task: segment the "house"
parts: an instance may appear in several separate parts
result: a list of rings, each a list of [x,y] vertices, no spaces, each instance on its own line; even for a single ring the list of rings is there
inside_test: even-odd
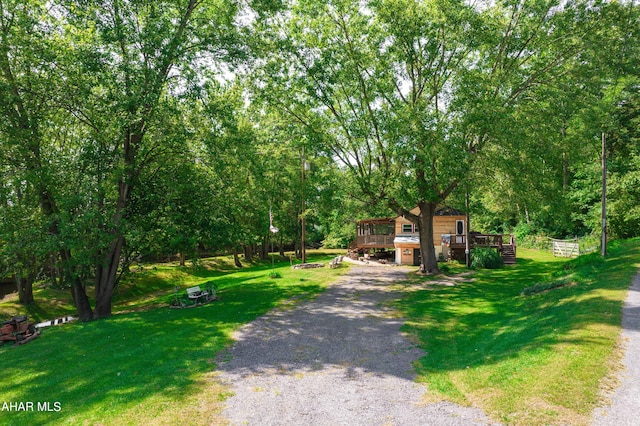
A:
[[[450,247],[443,243],[443,239],[448,239],[464,243],[464,237],[466,230],[466,216],[455,209],[447,208],[440,208],[435,213],[433,220],[433,237],[435,245],[436,256],[443,259],[447,259],[450,255],[449,251]],[[395,236],[394,240],[395,258],[395,262],[399,264],[420,265],[420,241],[417,226],[402,216],[395,217]],[[417,207],[410,211],[413,214],[419,214],[419,208]]]
[[[366,219],[356,222],[357,238],[349,245],[350,252],[355,254],[380,258],[393,258],[396,264],[407,265],[420,265],[420,241],[417,226],[402,216],[394,217]],[[433,219],[433,234],[436,256],[441,259],[455,259],[464,260],[465,256],[467,226],[466,215],[455,209],[447,207],[437,209]],[[470,238],[470,247],[483,246],[492,247],[502,254],[505,263],[515,263],[515,241],[513,237],[496,234],[480,234],[474,233]],[[414,214],[419,214],[419,208],[417,207],[410,211]]]

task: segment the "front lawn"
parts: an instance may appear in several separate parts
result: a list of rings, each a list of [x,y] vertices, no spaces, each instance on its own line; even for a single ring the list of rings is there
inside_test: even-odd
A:
[[[611,385],[610,373],[619,354],[617,347],[621,321],[621,310],[626,291],[640,265],[640,239],[612,243],[606,262],[596,253],[570,260],[555,258],[550,254],[538,251],[518,249],[518,266],[494,270],[477,270],[472,281],[452,287],[431,285],[417,292],[410,292],[398,306],[408,320],[404,330],[414,336],[427,353],[417,364],[419,380],[428,384],[428,401],[445,399],[482,408],[495,420],[509,424],[589,424],[592,409],[602,402],[600,389]]]
[[[74,323],[45,329],[41,338],[21,347],[0,346],[0,403],[22,404],[23,411],[0,411],[1,424],[219,424],[222,402],[229,394],[215,379],[216,355],[231,343],[231,334],[244,324],[274,308],[285,309],[319,293],[348,268],[291,270],[288,262],[277,263],[273,272],[270,262],[238,270],[218,259],[204,261],[195,266],[148,265],[135,271],[115,295],[113,318],[89,323]],[[456,285],[429,284],[429,278],[417,277],[402,285],[408,292],[396,306],[407,319],[405,329],[428,354],[417,362],[418,379],[429,386],[424,403],[444,399],[484,409],[494,420],[508,424],[588,424],[594,407],[603,402],[601,389],[615,385],[611,379],[620,353],[617,346],[620,329],[622,303],[632,278],[640,266],[640,239],[611,244],[609,257],[602,261],[597,253],[572,260],[560,259],[543,252],[518,249],[518,265],[497,270],[475,270],[469,283],[457,281]],[[179,289],[214,282],[222,300],[193,309],[168,309],[176,285]],[[45,319],[70,309],[67,301],[44,300],[53,289],[39,288],[35,297],[41,302],[30,310]],[[12,301],[0,301],[0,313],[5,315],[17,307]],[[450,275],[466,271],[463,266],[452,265],[447,268]],[[329,263],[332,253],[310,259]],[[269,278],[276,271],[282,278]]]
[[[272,267],[270,262],[240,270],[216,267],[206,261],[194,268],[165,265],[148,266],[133,274],[119,291],[115,299],[114,312],[118,313],[109,319],[87,323],[73,323],[44,329],[40,338],[20,347],[0,346],[0,353],[3,365],[0,369],[0,403],[25,403],[16,409],[0,411],[0,423],[12,425],[61,424],[218,424],[222,401],[228,396],[228,390],[215,383],[216,354],[231,343],[231,334],[241,326],[274,308],[286,308],[320,292],[349,267],[292,270],[288,261],[276,263],[275,270],[282,278],[271,279]],[[203,306],[185,309],[170,309],[168,305],[175,287],[183,288],[213,281],[219,292],[220,300]],[[333,257],[329,255],[311,256],[310,261],[327,262]],[[39,310],[52,305],[48,301],[41,304]]]

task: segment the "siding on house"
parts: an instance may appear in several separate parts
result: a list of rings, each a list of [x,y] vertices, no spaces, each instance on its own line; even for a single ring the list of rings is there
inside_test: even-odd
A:
[[[396,249],[396,263],[413,265],[417,263],[415,250],[419,250],[419,242],[417,226],[412,226],[412,233],[403,232],[403,225],[412,224],[410,221],[399,215],[395,220],[395,231],[396,239],[393,241]],[[441,253],[444,257],[448,257],[448,247],[442,247],[442,234],[451,234],[453,239],[456,234],[456,226],[458,221],[462,221],[464,225],[463,235],[466,230],[466,219],[464,215],[436,215],[433,219],[433,223],[434,229],[433,233],[435,252],[438,257]],[[414,214],[420,213],[417,207],[410,211]],[[416,237],[414,238],[404,238],[406,237]]]
[[[444,234],[449,234],[456,235],[456,225],[457,221],[462,220],[465,224],[465,231],[466,229],[466,221],[464,215],[441,215],[437,216],[434,216],[434,229],[433,233],[435,246],[439,246],[441,242],[441,236]],[[403,224],[411,224],[411,222],[403,217],[400,216],[395,219],[395,235],[407,235],[407,233],[403,231]],[[419,210],[417,207],[410,211],[415,214],[419,214]],[[417,227],[414,227],[414,234],[417,235]]]

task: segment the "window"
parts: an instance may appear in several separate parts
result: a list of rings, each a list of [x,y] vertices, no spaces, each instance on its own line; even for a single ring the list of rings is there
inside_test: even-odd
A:
[[[413,228],[413,224],[402,224],[402,233],[412,233],[414,232]]]
[[[456,233],[457,235],[461,235],[465,234],[464,220],[456,220]]]

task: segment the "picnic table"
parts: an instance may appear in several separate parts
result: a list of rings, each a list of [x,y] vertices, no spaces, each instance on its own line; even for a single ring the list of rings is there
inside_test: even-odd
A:
[[[174,300],[170,307],[183,308],[201,305],[218,299],[217,293],[214,285],[212,284],[201,286],[195,286],[187,288],[184,293],[180,294],[176,286]]]

